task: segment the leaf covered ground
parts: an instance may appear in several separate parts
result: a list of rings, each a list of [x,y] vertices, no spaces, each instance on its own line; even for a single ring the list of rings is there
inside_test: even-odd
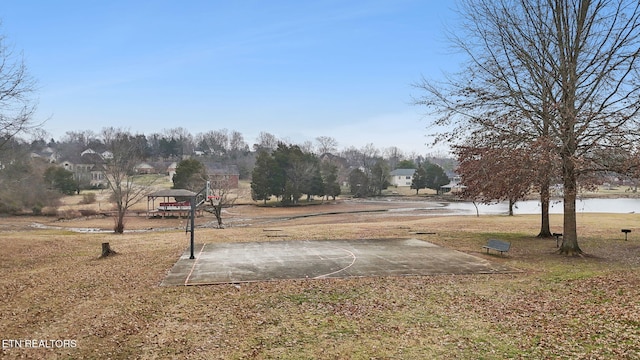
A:
[[[640,241],[633,234],[640,231],[640,219],[636,214],[613,215],[579,215],[580,245],[588,256],[571,258],[555,255],[555,240],[534,238],[539,220],[534,216],[392,218],[339,215],[340,221],[301,218],[276,224],[292,239],[416,237],[523,270],[513,274],[416,277],[382,277],[323,280],[283,281],[191,287],[159,287],[160,282],[189,243],[183,229],[121,234],[80,234],[62,229],[35,229],[11,225],[0,228],[0,315],[0,338],[11,339],[75,340],[75,348],[2,348],[2,355],[7,358],[142,359],[188,358],[197,359],[387,359],[391,358],[528,359],[553,358],[578,359],[640,359]],[[261,225],[220,229],[201,229],[197,234],[199,242],[270,241]],[[510,252],[504,257],[484,254],[481,247],[490,236],[513,242]],[[100,260],[101,242],[109,242],[118,255]],[[620,233],[621,226],[633,229],[628,242]],[[552,224],[561,224],[561,217],[552,217]],[[12,218],[0,219],[0,223],[12,223]],[[436,233],[417,236],[415,232]]]

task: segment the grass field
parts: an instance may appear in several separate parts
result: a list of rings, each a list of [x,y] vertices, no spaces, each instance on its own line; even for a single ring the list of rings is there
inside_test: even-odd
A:
[[[397,359],[457,358],[461,359],[550,358],[581,359],[640,359],[640,215],[580,214],[579,219],[580,246],[589,256],[572,258],[555,255],[555,240],[534,238],[539,226],[537,216],[374,218],[340,215],[340,221],[301,218],[276,224],[293,239],[388,238],[412,236],[518,268],[521,273],[500,275],[358,278],[334,280],[283,281],[192,287],[159,287],[159,283],[189,243],[184,230],[130,232],[123,235],[101,234],[81,234],[62,229],[33,229],[26,225],[38,218],[0,218],[0,266],[3,275],[0,281],[0,336],[3,340],[2,358],[145,359],[187,358],[198,359]],[[221,229],[198,229],[198,242],[269,241],[260,225]],[[73,340],[75,347],[53,348],[9,348],[10,340]],[[484,254],[481,247],[490,236],[512,241],[512,248],[505,257]],[[101,242],[109,242],[118,255],[99,260]],[[620,227],[634,230],[626,242]],[[552,216],[552,224],[561,224],[561,217]],[[435,235],[408,235],[417,232],[435,232]],[[131,224],[130,228],[148,226]]]

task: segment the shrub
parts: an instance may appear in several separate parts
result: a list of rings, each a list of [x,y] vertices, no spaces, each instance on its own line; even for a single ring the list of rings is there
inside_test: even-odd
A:
[[[96,211],[92,209],[80,209],[79,211],[82,216],[85,217],[89,216],[93,216],[97,214],[97,211]]]
[[[92,192],[93,193],[84,193],[83,196],[82,201],[81,199],[80,204],[91,204],[96,202],[96,194]]]
[[[81,216],[80,212],[76,210],[59,210],[57,213],[58,218],[67,220],[77,218]]]
[[[57,209],[56,207],[48,206],[43,208],[42,207],[41,213],[42,215],[47,216],[57,216]]]
[[[40,205],[36,205],[32,207],[32,208],[33,215],[40,216],[38,215],[42,215],[42,208],[44,208]]]

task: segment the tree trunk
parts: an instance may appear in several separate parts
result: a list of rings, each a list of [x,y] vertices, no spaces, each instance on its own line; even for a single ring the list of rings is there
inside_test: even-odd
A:
[[[117,254],[117,253],[110,248],[110,244],[107,242],[103,243],[102,244],[102,251],[101,258],[103,258]]]
[[[222,228],[222,224],[223,224],[221,212],[222,208],[222,205],[216,205],[218,206],[214,206],[214,213],[216,217],[218,225],[218,228]]]
[[[577,178],[575,170],[575,166],[573,156],[562,156],[563,168],[564,200],[564,217],[563,242],[558,253],[562,254],[573,255],[578,255],[582,254],[582,251],[578,245],[577,232],[576,204],[577,186]]]
[[[126,213],[126,209],[123,203],[118,202],[117,207],[116,214],[114,218],[114,232],[118,234],[122,234],[124,233],[125,223],[124,218]]]
[[[539,238],[549,238],[553,236],[550,230],[550,220],[549,216],[550,200],[550,183],[548,179],[543,180],[541,186],[540,191],[541,213],[541,226],[540,233],[536,236]]]
[[[116,216],[114,219],[114,232],[118,234],[123,234],[125,226],[124,221],[124,212],[118,211],[117,210]]]
[[[509,216],[513,216],[514,214],[513,210],[515,202],[511,199],[509,199],[509,205],[508,214]]]

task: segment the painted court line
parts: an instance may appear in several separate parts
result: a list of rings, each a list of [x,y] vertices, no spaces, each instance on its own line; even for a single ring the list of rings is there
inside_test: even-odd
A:
[[[184,285],[189,285],[189,280],[191,277],[194,271],[196,265],[201,256],[206,244],[203,244],[199,252],[197,257],[194,260],[193,265],[187,277],[186,277]]]
[[[333,272],[327,274],[321,275],[314,277],[314,279],[318,279],[325,278],[332,275],[339,273],[353,266],[355,263],[357,259],[356,255],[352,252],[346,249],[340,248],[335,248],[341,250],[342,250],[348,253],[352,257],[352,261],[350,264],[343,268]]]

